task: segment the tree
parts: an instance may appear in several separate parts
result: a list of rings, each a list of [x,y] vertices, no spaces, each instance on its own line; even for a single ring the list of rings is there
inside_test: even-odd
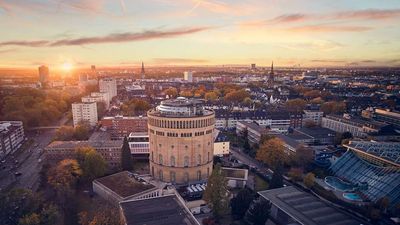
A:
[[[293,181],[300,181],[302,180],[303,170],[302,168],[296,168],[292,167],[288,173],[288,175],[291,179]]]
[[[189,98],[193,97],[193,94],[191,90],[183,90],[178,94],[182,97],[186,97]]]
[[[58,194],[63,195],[65,195],[71,192],[74,187],[75,187],[76,183],[82,174],[82,171],[77,161],[78,160],[70,159],[66,159],[61,161],[56,165],[49,171],[48,179],[48,183],[56,190]]]
[[[205,93],[205,100],[213,102],[217,100],[218,98],[218,94],[214,91],[209,92]]]
[[[285,104],[286,108],[291,112],[300,112],[304,110],[306,105],[306,101],[302,99],[297,98],[297,99],[288,100]]]
[[[246,213],[244,217],[244,220],[247,224],[252,225],[265,225],[265,224],[268,219],[270,214],[271,204],[266,200],[260,197],[259,199],[253,201]]]
[[[243,102],[243,100],[249,97],[250,97],[250,95],[246,90],[242,89],[236,90],[238,89],[233,89],[225,94],[224,99],[224,100],[228,102],[235,103]]]
[[[81,167],[83,172],[83,176],[86,180],[90,182],[94,180],[96,178],[102,176],[106,173],[107,168],[107,164],[105,160],[103,158],[96,150],[91,147],[84,147],[76,149],[77,155],[77,159]]]
[[[116,209],[106,206],[97,210],[93,216],[89,216],[89,214],[85,211],[81,212],[78,214],[79,218],[79,224],[82,225],[122,225],[122,221],[120,220],[119,213]]]
[[[344,102],[340,102],[330,101],[331,102],[326,102],[322,104],[320,110],[324,112],[325,115],[332,114],[337,114],[342,113],[344,112],[346,108],[346,104]]]
[[[163,92],[171,98],[176,98],[178,96],[178,92],[176,88],[172,87],[169,88]]]
[[[239,191],[236,197],[232,198],[230,202],[231,208],[231,212],[233,216],[237,219],[242,219],[248,209],[254,198],[253,192],[247,188],[244,188]]]
[[[261,161],[265,163],[269,166],[274,170],[281,166],[285,163],[287,162],[287,156],[285,152],[285,149],[284,144],[282,140],[278,138],[272,138],[262,144],[257,152],[256,157],[256,159]]]
[[[83,123],[79,124],[74,128],[74,139],[77,140],[87,140],[89,137],[89,129],[90,129],[88,125]]]
[[[38,214],[34,213],[28,215],[26,215],[20,219],[19,218],[19,222],[18,225],[40,225],[40,219]]]
[[[307,173],[303,180],[304,183],[307,188],[312,188],[315,184],[315,176],[314,174],[310,172],[311,173]]]
[[[151,108],[150,104],[146,101],[139,99],[135,99],[135,98],[123,103],[120,108],[124,115],[132,116],[137,115],[143,114],[144,113]]]
[[[244,141],[243,146],[244,152],[247,154],[249,154],[251,150],[251,148],[248,138],[248,131],[246,127],[241,133],[241,135]]]
[[[309,91],[308,91],[304,93],[304,97],[309,98],[314,98],[312,99],[319,97],[320,97],[321,94],[319,90],[311,90]]]
[[[125,137],[123,143],[122,150],[121,148],[122,153],[121,154],[121,166],[123,170],[127,170],[129,171],[133,169],[133,161],[129,145],[127,138],[128,137]]]
[[[21,218],[22,218],[38,211],[39,211],[42,200],[39,196],[35,195],[32,191],[24,189],[12,189],[7,192],[0,192],[0,223],[3,225],[14,225],[19,223]],[[22,222],[29,221],[28,217]]]
[[[55,135],[55,139],[61,141],[66,141],[73,140],[74,132],[74,128],[71,126],[62,126],[58,129],[57,130]]]
[[[304,168],[312,162],[314,158],[314,153],[312,149],[303,145],[301,145],[297,147],[296,150],[294,157],[294,164],[297,166]]]
[[[226,213],[229,207],[229,200],[228,191],[227,180],[219,164],[218,163],[213,170],[211,175],[208,179],[207,185],[203,195],[203,198],[210,206],[212,208],[214,217],[218,220],[222,215]]]
[[[49,205],[44,208],[43,209],[40,214],[40,219],[41,225],[53,225],[57,222],[60,215],[59,214],[58,208],[54,205]]]
[[[245,97],[247,98],[243,99],[242,104],[246,106],[251,106],[252,102],[253,102],[250,97]]]
[[[272,189],[279,188],[283,187],[283,180],[282,169],[280,165],[279,167],[275,169],[271,179],[269,183],[268,189]]]

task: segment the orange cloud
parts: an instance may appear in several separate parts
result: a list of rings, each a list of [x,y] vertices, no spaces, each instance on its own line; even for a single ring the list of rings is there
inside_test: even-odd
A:
[[[372,27],[360,26],[354,26],[332,25],[328,25],[321,24],[317,25],[312,25],[293,27],[285,29],[288,31],[295,32],[360,32],[367,31],[372,29]]]

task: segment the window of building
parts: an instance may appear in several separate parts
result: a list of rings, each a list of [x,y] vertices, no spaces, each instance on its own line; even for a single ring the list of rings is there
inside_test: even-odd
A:
[[[190,157],[186,156],[184,158],[184,167],[188,167],[189,165],[189,158]]]
[[[162,166],[163,162],[163,158],[162,154],[159,154],[159,164],[161,164]]]
[[[199,165],[201,165],[201,155],[199,153],[197,163]]]
[[[173,156],[171,156],[170,161],[171,166],[174,167],[175,165],[175,157]]]
[[[170,181],[171,183],[175,183],[176,179],[176,175],[174,171],[171,171],[170,174]]]
[[[163,171],[161,170],[159,170],[159,180],[162,181],[163,181]]]
[[[184,182],[187,183],[189,182],[189,174],[186,172],[185,171],[184,178]]]
[[[197,180],[200,181],[201,179],[201,171],[199,171],[201,170],[197,171]]]

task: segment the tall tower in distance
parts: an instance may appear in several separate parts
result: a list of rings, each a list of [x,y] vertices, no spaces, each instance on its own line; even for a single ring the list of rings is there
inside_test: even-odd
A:
[[[47,66],[43,65],[38,68],[39,77],[39,81],[43,87],[45,85],[49,82],[49,68]]]
[[[141,78],[142,80],[145,79],[145,73],[144,64],[142,61],[141,74]]]
[[[214,111],[203,108],[203,100],[195,99],[188,99],[180,96],[176,99],[162,101],[160,105],[155,108],[148,111],[148,127],[149,133],[150,155],[149,159],[151,174],[154,179],[165,182],[170,182],[176,184],[187,184],[193,182],[201,182],[207,180],[212,171],[213,165],[214,138],[213,133],[215,121]]]

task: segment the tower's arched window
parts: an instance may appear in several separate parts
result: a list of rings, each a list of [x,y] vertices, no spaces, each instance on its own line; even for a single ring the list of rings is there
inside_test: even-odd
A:
[[[163,158],[162,154],[159,154],[159,164],[161,164],[162,166],[163,162]]]
[[[201,161],[202,161],[200,153],[197,158],[197,164],[200,165],[201,165]]]
[[[171,156],[170,161],[171,166],[174,167],[175,165],[175,157],[173,156]]]
[[[184,167],[188,167],[189,165],[189,158],[190,157],[186,156],[184,158]]]

